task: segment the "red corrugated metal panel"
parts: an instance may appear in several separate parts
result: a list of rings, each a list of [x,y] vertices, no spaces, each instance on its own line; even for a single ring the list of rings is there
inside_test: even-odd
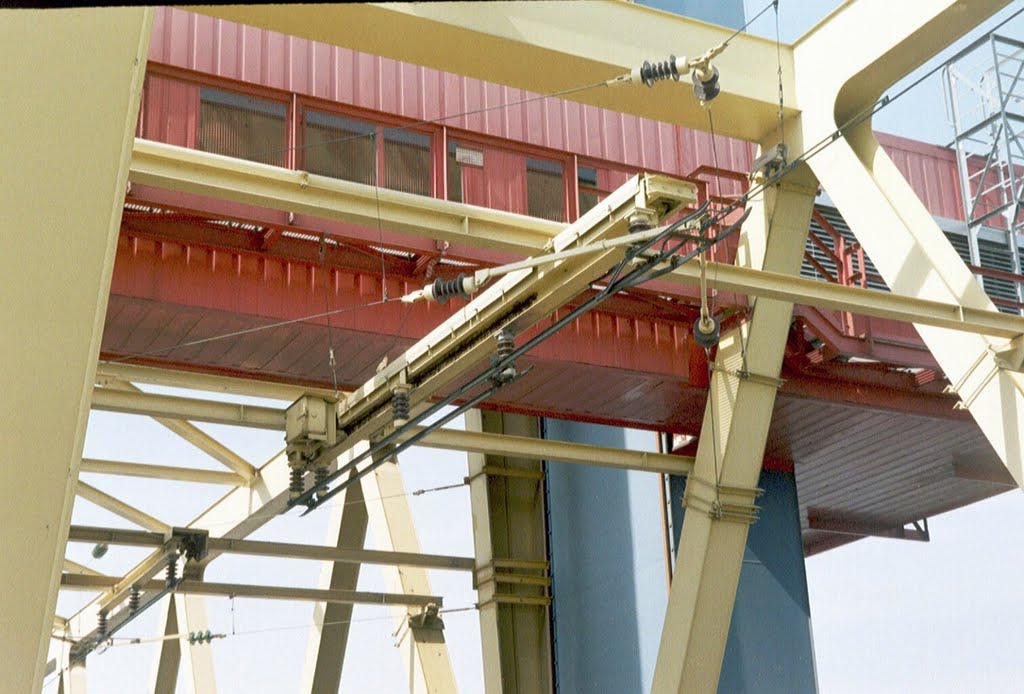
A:
[[[878,140],[897,167],[909,182],[931,214],[952,219],[964,220],[964,211],[955,152],[949,149],[883,133],[876,133]]]
[[[656,171],[684,176],[700,165],[715,164],[708,135],[637,117],[557,99],[547,99],[517,103],[538,95],[521,90],[198,15],[165,6],[156,11],[149,56],[152,61],[419,120],[453,116],[444,122],[450,127]],[[752,158],[752,146],[740,141],[719,137],[716,150],[721,168],[747,172]],[[508,103],[517,104],[508,108],[493,108]]]

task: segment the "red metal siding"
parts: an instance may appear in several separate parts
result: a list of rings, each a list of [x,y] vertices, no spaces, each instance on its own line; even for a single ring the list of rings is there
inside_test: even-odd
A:
[[[500,105],[537,97],[535,93],[469,78],[170,8],[164,7],[156,11],[148,60],[227,78],[419,120],[446,118],[445,126],[665,173],[686,175],[697,166],[714,164],[709,135],[650,120],[558,99],[541,99],[504,108]],[[738,171],[748,171],[754,150],[749,143],[718,137],[717,150],[720,167]]]
[[[560,99],[543,99],[517,104],[538,95],[530,92],[251,27],[163,6],[156,11],[149,60],[266,87],[419,120],[441,120],[449,127],[644,169],[684,176],[705,165],[731,171],[748,172],[754,153],[752,144],[719,136],[713,151],[709,134]],[[933,215],[963,220],[963,205],[954,152],[944,148],[880,133],[879,140]],[[728,183],[722,187],[728,195],[734,192]]]
[[[964,211],[955,151],[949,149],[883,133],[876,133],[878,140],[897,167],[908,181],[932,215],[964,221]]]

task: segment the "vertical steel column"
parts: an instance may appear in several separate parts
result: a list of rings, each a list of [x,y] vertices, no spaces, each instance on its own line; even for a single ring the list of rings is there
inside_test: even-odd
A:
[[[350,630],[353,605],[336,603],[315,603],[313,615],[313,628],[310,634],[306,663],[301,691],[313,694],[337,694],[340,685]],[[339,548],[360,549],[364,547],[368,521],[368,516],[361,485],[355,483],[344,491],[332,505],[330,512],[328,543]],[[357,591],[360,564],[324,562],[318,587],[324,589]]]
[[[534,460],[470,453],[468,457],[476,564],[475,582],[478,592],[486,694],[540,694],[553,691],[552,676],[549,593],[547,586],[547,541],[542,463]],[[466,430],[532,437],[539,437],[538,421],[534,417],[473,410],[466,414]]]
[[[722,337],[715,359],[694,471],[687,481],[687,503],[652,688],[654,694],[716,692],[750,522],[768,428],[771,419],[785,344],[792,316],[792,303],[758,298],[750,321]],[[753,210],[741,233],[736,264],[787,274],[798,274],[817,187],[804,166],[781,183],[766,189],[750,203]]]
[[[420,548],[403,478],[398,465],[388,461],[361,479],[369,521],[379,550],[419,552]],[[396,630],[405,634],[402,643],[404,659],[410,666],[409,678],[411,694],[449,694],[457,691],[454,674],[442,631],[409,627],[410,612],[405,607],[394,607],[392,611]],[[431,594],[429,578],[426,569],[415,567],[382,567],[389,592],[425,595]]]
[[[0,117],[0,169],[9,173],[0,187],[0,207],[4,215],[0,261],[0,345],[2,409],[0,441],[7,450],[32,450],[32,463],[0,465],[0,525],[4,530],[4,556],[19,558],[0,567],[0,604],[4,689],[16,692],[37,692],[41,688],[108,296],[150,35],[152,11],[144,8],[47,10],[0,10],[0,88],[6,107]]]
[[[185,683],[186,694],[216,694],[217,690],[212,650],[212,644],[182,645],[181,650],[182,666],[186,676]],[[174,606],[179,633],[206,632],[209,628],[205,597],[198,595],[179,595],[174,597]]]
[[[167,639],[161,643],[149,690],[153,694],[174,694],[177,690],[177,680],[181,659],[181,639]],[[177,611],[175,605],[175,595],[171,593],[161,601],[160,606],[164,626],[162,635],[166,637],[180,633],[178,628]]]
[[[58,694],[86,694],[87,689],[86,670],[86,663],[84,660],[77,662],[61,672],[58,684]]]
[[[590,694],[617,694],[621,692],[646,692],[651,684],[660,628],[666,604],[663,528],[658,475],[652,473],[565,464],[556,460],[548,461],[547,474],[556,679],[558,692],[586,691]],[[655,437],[648,432],[564,420],[544,419],[546,440],[582,442],[616,448],[652,451],[656,446]]]
[[[718,694],[739,694],[749,692],[761,694],[814,694],[817,690],[808,596],[796,483],[794,471],[762,470],[757,486],[765,491],[759,500],[759,519],[749,530],[723,661]],[[677,546],[684,513],[681,503],[685,492],[685,477],[671,477],[673,535]]]

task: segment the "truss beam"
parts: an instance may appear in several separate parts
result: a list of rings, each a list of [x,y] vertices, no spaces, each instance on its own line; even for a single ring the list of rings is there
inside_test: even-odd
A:
[[[309,388],[274,382],[245,378],[239,378],[131,364],[100,361],[97,366],[96,384],[102,387],[108,387],[126,383],[141,383],[169,387],[280,400],[290,403],[305,394],[315,394],[324,397],[334,397],[334,391],[325,389]]]
[[[426,594],[414,595],[365,591],[327,590],[281,586],[269,586],[245,584],[211,582],[184,578],[175,590],[176,594],[227,597],[238,597],[279,600],[326,602],[350,604],[421,607],[443,604],[443,597]],[[62,589],[92,591],[114,588],[120,579],[106,576],[88,576],[76,574],[63,574],[61,580]],[[146,591],[158,590],[164,586],[164,580],[149,580],[139,586]]]
[[[155,421],[241,476],[247,481],[251,480],[255,474],[255,468],[240,456],[197,427],[186,421],[180,421],[174,418],[154,417]],[[145,395],[143,391],[131,383],[107,379],[104,396],[119,390],[128,394]]]
[[[265,407],[139,392],[131,392],[108,388],[97,388],[93,391],[92,408],[98,410],[214,423],[274,430],[284,430],[284,410]]]
[[[468,557],[363,549],[361,544],[357,547],[336,547],[211,537],[207,541],[207,551],[241,555],[312,560],[331,562],[416,567],[443,570],[472,571],[474,567],[474,560]],[[162,533],[74,525],[69,529],[69,542],[101,543],[140,547],[161,547],[166,540]]]
[[[420,546],[402,474],[397,462],[387,462],[360,479],[362,493],[369,521],[377,546],[391,551],[420,553]],[[419,611],[396,608],[391,609],[392,619],[403,655],[402,660],[408,669],[409,692],[436,692],[443,694],[457,691],[456,681],[443,632],[443,626],[437,618],[431,626],[417,626],[415,618],[426,611],[428,603]],[[383,570],[385,584],[394,592],[413,597],[431,593],[431,584],[427,571],[420,567],[388,567]]]
[[[340,686],[350,632],[353,609],[351,605],[320,603],[313,605],[313,628],[310,633],[301,691],[305,694],[336,694]],[[329,539],[339,551],[363,550],[369,520],[361,484],[354,484],[346,490],[337,506],[331,508],[328,533]],[[322,564],[319,587],[323,589],[352,590],[357,589],[361,563],[341,564],[332,562]]]
[[[685,475],[693,469],[693,457],[590,445],[483,432],[436,429],[417,443],[422,447],[510,456],[532,460],[558,460],[563,462],[678,475]],[[159,415],[197,421],[203,417],[216,418],[222,423],[250,426],[245,414],[250,405],[212,400],[145,393],[136,393],[128,400],[119,400],[116,404],[119,412],[132,415]],[[105,472],[109,474],[168,475],[168,479],[179,479],[178,474],[193,481],[235,480],[229,473],[217,473],[149,465],[88,460],[88,472]],[[285,409],[263,408],[260,420],[281,424],[271,428],[284,430]],[[424,427],[412,427],[398,439],[405,440],[422,433]],[[101,395],[100,402],[97,409],[109,406]]]
[[[247,484],[246,478],[232,472],[129,462],[87,458],[82,460],[80,471],[89,473],[180,481],[234,486]]]
[[[994,311],[994,306],[944,236],[922,203],[876,140],[866,119],[809,162],[887,283],[897,293],[935,301],[948,302],[981,311]],[[797,63],[806,73],[818,98],[806,102],[802,122],[808,138],[826,134],[874,102],[884,89],[1005,5],[1007,0],[929,0],[900,6],[897,16],[875,3],[844,4],[824,28],[797,47]],[[1024,430],[1024,377],[1018,364],[1007,364],[1004,340],[917,324],[917,330],[961,399],[961,407],[969,410],[1018,485],[1024,485],[1024,456],[1020,432]],[[866,48],[853,36],[873,26],[875,40]]]
[[[83,482],[79,481],[76,492],[78,496],[139,526],[158,533],[170,533],[171,526],[149,515],[125,502]]]

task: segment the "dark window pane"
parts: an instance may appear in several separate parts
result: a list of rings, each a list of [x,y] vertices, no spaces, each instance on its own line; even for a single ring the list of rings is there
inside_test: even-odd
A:
[[[461,171],[461,165],[456,158],[456,150],[458,146],[455,141],[448,140],[447,167],[447,178],[448,200],[459,202],[463,202],[462,180]]]
[[[430,136],[422,133],[394,128],[384,130],[384,162],[385,168],[383,180],[384,187],[401,191],[423,195],[431,195],[431,173]]]
[[[560,222],[565,222],[564,187],[561,163],[542,159],[527,158],[527,209],[530,216],[538,217]]]
[[[585,190],[581,188],[579,192],[579,211],[581,216],[596,206],[601,198],[600,194],[598,192],[591,190]]]
[[[303,168],[310,173],[371,185],[375,184],[376,159],[375,152],[376,126],[370,123],[340,116],[308,110],[304,112],[303,149]]]
[[[286,105],[278,102],[210,88],[202,87],[200,91],[200,109],[197,147],[201,150],[284,167],[286,161],[287,134],[286,129]]]

